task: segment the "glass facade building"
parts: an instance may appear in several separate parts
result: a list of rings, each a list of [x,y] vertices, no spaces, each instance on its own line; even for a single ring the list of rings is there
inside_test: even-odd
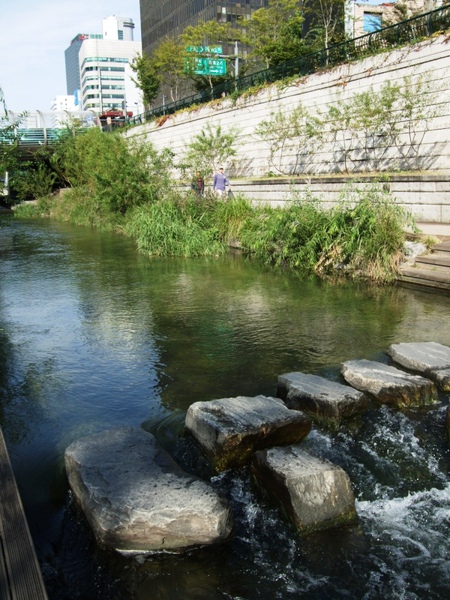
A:
[[[161,39],[167,36],[178,35],[189,25],[195,25],[200,21],[206,21],[215,20],[233,23],[237,22],[238,18],[250,14],[255,10],[268,5],[268,0],[242,0],[238,2],[232,0],[140,0],[142,43],[143,52],[150,54]]]

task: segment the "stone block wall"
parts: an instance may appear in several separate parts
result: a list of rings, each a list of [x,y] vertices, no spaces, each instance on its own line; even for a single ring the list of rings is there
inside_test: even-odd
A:
[[[232,180],[232,189],[235,194],[240,193],[254,202],[268,204],[274,207],[280,206],[297,195],[301,196],[308,191],[314,197],[322,201],[328,209],[339,203],[344,187],[352,183],[360,189],[372,185],[377,177],[363,177],[356,179],[348,177],[313,177],[311,178],[293,178],[289,180],[276,178],[255,180],[238,179]],[[394,175],[389,177],[389,181],[382,183],[391,193],[399,205],[412,214],[418,224],[430,223],[449,225],[443,233],[450,236],[450,175],[430,175],[426,176],[418,175]]]
[[[169,117],[162,123],[154,122],[133,128],[126,134],[150,140],[158,149],[171,148],[177,160],[182,160],[188,143],[209,123],[213,126],[220,124],[224,132],[235,127],[239,132],[237,142],[237,155],[224,166],[230,178],[262,178],[275,171],[269,161],[269,146],[255,135],[255,129],[260,122],[279,110],[287,114],[301,103],[312,115],[317,111],[325,113],[330,105],[341,99],[345,100],[362,91],[378,90],[387,82],[402,84],[405,77],[416,78],[423,75],[428,81],[427,90],[439,115],[415,130],[416,136],[422,139],[417,157],[412,161],[403,160],[397,146],[388,148],[381,159],[368,163],[360,156],[353,156],[352,173],[382,171],[407,171],[413,162],[417,173],[423,176],[433,175],[439,179],[425,180],[418,187],[417,180],[397,179],[390,187],[402,203],[413,206],[415,215],[426,221],[449,222],[450,207],[447,174],[450,178],[450,45],[446,36],[441,35],[418,44],[383,53],[357,62],[343,65],[292,81],[272,85],[251,96],[242,96],[235,102],[229,97]],[[310,156],[307,177],[322,176],[322,181],[313,183],[316,189],[321,188],[324,198],[331,202],[341,185],[339,178],[345,174],[344,160],[333,152],[329,144]],[[287,185],[270,180],[251,184],[252,192],[246,189],[247,184],[241,180],[238,188],[256,200],[277,203],[286,198]],[[295,156],[286,156],[283,171],[289,170],[289,164],[294,164]],[[331,177],[330,182],[323,179],[327,174]],[[302,175],[302,171],[297,171],[294,175]],[[405,132],[402,141],[407,141]]]

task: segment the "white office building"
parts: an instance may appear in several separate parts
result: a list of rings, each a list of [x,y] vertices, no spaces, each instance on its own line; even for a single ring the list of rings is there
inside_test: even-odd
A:
[[[75,100],[73,95],[57,95],[54,99],[50,108],[51,111],[68,111],[72,112],[80,109],[75,104]]]
[[[135,114],[143,112],[142,94],[131,79],[134,75],[130,65],[136,56],[142,53],[142,44],[133,40],[134,23],[130,18],[111,16],[102,20],[103,29],[102,34],[78,34],[72,41],[65,53],[66,69],[67,93],[74,96],[75,102],[83,110],[92,110],[98,114],[110,111],[127,111]]]

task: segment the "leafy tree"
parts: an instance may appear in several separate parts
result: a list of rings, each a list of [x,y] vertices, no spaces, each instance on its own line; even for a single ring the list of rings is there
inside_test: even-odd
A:
[[[401,97],[401,86],[387,81],[377,92],[371,87],[367,90],[354,95],[350,101],[350,106],[354,115],[353,130],[354,135],[358,142],[358,147],[363,153],[367,169],[371,171],[370,157],[376,158],[378,164],[374,165],[375,170],[391,146],[397,145],[401,129],[397,112],[398,104]]]
[[[17,177],[14,183],[14,185],[18,200],[37,199],[42,198],[52,193],[55,184],[57,180],[57,175],[47,163],[35,156],[32,160],[22,166],[22,171],[19,177]]]
[[[252,55],[262,60],[267,68],[271,66],[299,56],[305,52],[305,42],[303,34],[304,17],[301,12],[299,0],[269,0],[268,7],[259,9],[253,12],[249,20],[240,21],[245,30],[245,42],[252,47]]]
[[[310,32],[310,44],[317,50],[325,48],[326,50],[331,44],[343,41],[345,34],[344,30],[345,8],[346,0],[304,0],[303,5],[303,10],[309,26]]]
[[[256,135],[269,145],[269,164],[279,172],[285,174],[297,174],[301,166],[304,173],[308,168],[308,163],[322,145],[324,123],[319,117],[310,115],[304,105],[300,104],[290,113],[280,111],[271,114],[270,119],[261,121],[254,131]]]
[[[5,98],[2,90],[0,87],[0,102],[2,115],[0,115],[0,177],[3,178],[5,173],[8,172],[9,182],[9,188],[10,196],[7,201],[11,203],[11,195],[15,195],[16,191],[20,185],[20,181],[24,176],[25,172],[24,168],[25,164],[20,155],[16,130],[22,120],[26,115],[25,111],[10,121]],[[0,186],[0,191],[3,191],[3,182]]]
[[[219,46],[234,40],[238,34],[228,23],[222,23],[212,20],[211,21],[201,22],[194,26],[190,26],[186,27],[180,36],[183,46],[192,48],[210,46]],[[185,67],[186,72],[188,76],[193,82],[196,89],[200,90],[208,87],[211,89],[216,85],[230,78],[230,76],[224,77],[216,76],[208,74],[202,76],[195,74],[196,59],[205,58],[205,53],[200,53],[193,51],[187,53]]]
[[[159,79],[169,90],[170,96],[173,102],[181,98],[180,94],[186,92],[186,86],[187,76],[185,69],[186,50],[182,42],[174,38],[169,37],[162,40],[155,49],[151,56],[152,63]]]
[[[421,7],[421,5],[414,2],[409,2],[406,0],[399,0],[391,6],[389,13],[388,11],[385,17],[383,14],[383,27],[390,26],[414,17],[426,12],[425,8]]]
[[[118,133],[104,133],[98,128],[87,129],[82,135],[66,135],[55,150],[52,163],[55,168],[80,197],[85,198],[86,210],[94,214],[97,220],[110,219],[112,215],[124,215],[130,208],[162,198],[170,186],[168,173],[172,162],[172,157],[169,151],[158,153],[151,144],[125,138]]]
[[[214,129],[209,122],[198,135],[194,136],[192,140],[188,145],[188,149],[183,167],[184,171],[189,170],[193,173],[198,173],[205,177],[210,176],[217,168],[231,157],[236,155],[235,143],[239,132],[235,127],[230,129],[225,133],[219,123]]]
[[[442,89],[442,84],[436,82],[431,72],[427,72],[414,77],[410,76],[405,76],[399,92],[400,97],[398,114],[401,119],[401,125],[402,129],[406,134],[407,143],[401,150],[404,157],[408,159],[413,168],[417,168],[420,163],[418,160],[423,142],[426,135],[430,128],[431,121],[441,115],[443,110],[442,105],[436,105],[436,101],[439,93]]]
[[[136,56],[130,65],[131,68],[136,75],[136,78],[132,78],[133,81],[138,88],[142,91],[145,105],[149,107],[153,102],[157,96],[160,88],[162,77],[158,70],[157,66],[152,58],[147,55],[143,54]]]
[[[425,136],[429,130],[431,121],[441,114],[442,109],[436,106],[435,102],[440,86],[432,81],[430,75],[422,74],[416,77],[404,77],[402,84],[393,84],[388,81],[377,91],[371,87],[366,91],[355,94],[348,98],[341,96],[329,106],[327,113],[321,116],[326,124],[326,133],[336,156],[336,162],[342,161],[346,172],[350,170],[351,163],[362,160],[366,168],[381,170],[381,163],[390,148],[396,146],[403,159],[401,164],[387,163],[390,169],[397,168],[417,168],[419,164],[418,160]],[[377,160],[374,164],[369,163],[371,159]]]

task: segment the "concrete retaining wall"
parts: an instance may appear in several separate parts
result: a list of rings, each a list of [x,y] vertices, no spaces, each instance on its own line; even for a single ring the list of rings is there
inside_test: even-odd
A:
[[[327,207],[331,207],[339,201],[343,188],[353,183],[359,190],[372,185],[376,177],[361,177],[357,179],[353,177],[322,177],[282,179],[247,180],[237,179],[232,181],[232,189],[235,194],[240,193],[256,202],[268,203],[272,206],[282,206],[286,200],[292,199],[297,193],[301,195],[308,191],[316,198],[322,199]],[[444,235],[450,235],[450,176],[443,175],[413,176],[405,176],[395,175],[389,177],[389,181],[383,182],[384,188],[389,190],[400,205],[412,214],[418,223],[430,223],[449,224],[449,231]]]
[[[234,179],[234,189],[255,200],[277,204],[287,199],[290,193],[290,183],[277,179],[245,181],[244,178],[264,178],[273,168],[269,160],[269,146],[254,135],[255,127],[280,109],[286,115],[301,103],[311,115],[318,111],[325,113],[330,105],[362,91],[377,90],[387,82],[403,84],[406,76],[415,80],[422,75],[427,81],[427,91],[433,106],[439,114],[415,129],[416,139],[422,139],[416,157],[405,159],[397,145],[380,151],[377,158],[369,163],[355,153],[352,158],[352,172],[415,170],[421,177],[394,176],[390,178],[390,189],[399,201],[412,211],[417,220],[427,222],[450,223],[450,45],[445,35],[414,45],[377,55],[352,64],[347,64],[281,85],[272,85],[252,96],[239,98],[235,104],[230,97],[171,116],[163,123],[152,122],[132,129],[126,135],[146,138],[159,149],[170,148],[178,160],[182,160],[189,141],[203,130],[207,123],[220,124],[224,131],[234,128],[238,129],[237,156],[225,165],[228,175]],[[326,202],[334,202],[345,180],[342,156],[329,144],[307,158],[304,165],[310,177],[295,182],[294,188],[304,188],[308,184],[315,195],[319,194]],[[295,157],[287,155],[284,159],[284,172],[294,165]],[[402,141],[407,145],[408,137],[405,132]],[[292,174],[301,175],[299,170]]]

